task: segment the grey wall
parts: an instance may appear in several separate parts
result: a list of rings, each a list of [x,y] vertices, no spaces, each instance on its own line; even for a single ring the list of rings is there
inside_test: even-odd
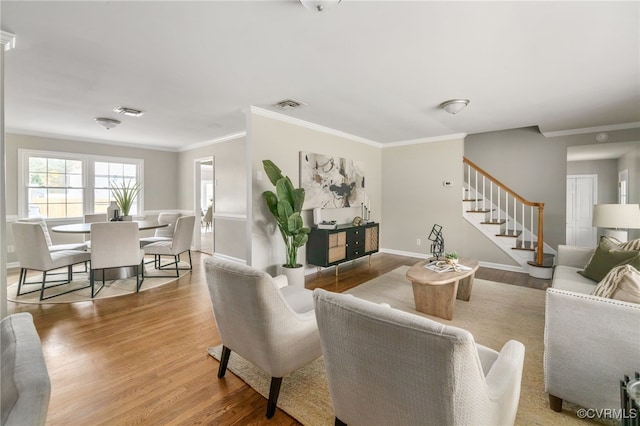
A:
[[[384,219],[381,229],[385,236],[384,248],[387,249],[424,254],[425,258],[430,251],[429,233],[434,223],[443,226],[446,251],[456,250],[460,255],[465,256],[462,210],[462,171],[463,139],[455,139],[447,141],[433,142],[382,149],[382,215]],[[454,185],[447,187],[443,186],[443,181],[451,181]],[[417,239],[421,239],[421,245],[417,245]]]
[[[381,151],[379,147],[372,146],[349,139],[251,112],[249,118],[248,136],[250,149],[249,156],[250,169],[246,170],[251,188],[248,210],[250,214],[248,234],[251,240],[248,246],[250,250],[249,258],[251,265],[261,269],[267,270],[271,273],[277,273],[277,266],[285,262],[284,244],[271,214],[266,207],[261,194],[266,190],[273,190],[273,186],[263,172],[262,160],[271,159],[284,173],[290,177],[294,185],[299,185],[299,151],[326,154],[356,160],[363,161],[366,183],[366,194],[371,199],[372,220],[381,221]],[[312,224],[312,210],[303,211],[303,219],[307,225]],[[382,220],[381,231],[381,245],[392,230],[386,231]],[[306,252],[303,247],[299,252],[298,263],[306,263]],[[262,179],[258,180],[258,172],[262,173]]]
[[[246,162],[246,137],[232,139],[179,153],[179,183],[180,191],[179,204],[181,209],[194,210],[195,176],[194,164],[196,160],[210,157],[214,158],[214,178],[217,183],[214,189],[214,218],[213,227],[214,249],[215,253],[237,259],[246,260],[246,253],[247,249],[245,235],[246,231],[247,197]]]
[[[629,170],[629,204],[640,204],[640,141],[638,141],[635,151],[628,154],[618,160],[618,171]],[[629,239],[640,238],[640,229],[631,229],[629,232]]]
[[[618,160],[610,159],[608,160],[576,161],[571,161],[567,163],[567,175],[590,174],[594,174],[598,176],[598,195],[597,204],[604,204],[617,203]]]

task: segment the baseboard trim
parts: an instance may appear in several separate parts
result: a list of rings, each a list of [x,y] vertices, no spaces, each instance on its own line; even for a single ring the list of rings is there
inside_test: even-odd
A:
[[[237,258],[216,252],[216,253],[213,254],[213,257],[217,259],[229,261],[247,265],[247,261],[244,259]]]
[[[527,269],[520,266],[512,265],[508,265],[489,262],[479,261],[479,265],[483,267],[500,270],[522,273],[528,273]],[[412,252],[390,249],[380,249],[380,252],[385,253],[405,256],[410,257],[414,257],[423,260],[432,256],[428,254]]]

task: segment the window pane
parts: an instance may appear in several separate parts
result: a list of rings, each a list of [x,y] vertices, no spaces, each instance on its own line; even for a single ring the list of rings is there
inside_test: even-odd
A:
[[[65,179],[66,175],[62,174],[54,173],[49,173],[48,175],[48,179],[47,186],[52,187],[65,187],[66,185]]]
[[[84,205],[80,204],[70,203],[72,204],[67,204],[67,217],[83,217],[83,206]]]
[[[55,172],[60,173],[64,173],[65,171],[65,160],[61,159],[50,159],[52,158],[48,159],[48,167],[47,171],[50,173]]]
[[[63,218],[67,217],[66,212],[66,204],[58,203],[51,203],[48,205],[47,212],[47,218]]]
[[[109,163],[109,175],[114,176],[123,176],[123,165],[120,163]]]
[[[69,189],[65,192],[67,192],[67,203],[77,203],[82,204],[83,200],[83,190],[81,189]]]
[[[44,173],[30,173],[29,176],[29,186],[44,186],[46,181],[46,174]]]
[[[103,203],[108,206],[110,199],[110,191],[107,189],[98,189],[94,191],[94,202],[97,203]]]
[[[96,176],[95,178],[95,182],[94,187],[97,188],[108,188],[110,187],[109,183],[109,179],[106,177],[100,177]]]
[[[125,164],[124,167],[124,171],[123,175],[127,177],[134,178],[137,176],[137,169],[136,165],[130,164]]]
[[[31,204],[46,204],[47,198],[47,190],[44,188],[38,188],[32,189],[31,187],[28,191],[28,202]]]
[[[98,162],[97,160],[94,164],[94,170],[96,175],[107,175],[109,170],[108,169],[108,163],[104,162]]]
[[[46,160],[45,158],[35,157],[30,157],[29,160],[29,170],[33,172],[46,172],[47,169],[46,164]]]
[[[79,174],[81,175],[83,171],[82,168],[82,161],[76,160],[66,160],[66,172],[72,174]]]
[[[70,174],[72,175],[67,175],[67,185],[68,187],[81,188],[83,187],[83,182],[82,175]]]
[[[28,217],[40,217],[44,215],[41,212],[41,205],[35,204],[29,204],[28,209]]]

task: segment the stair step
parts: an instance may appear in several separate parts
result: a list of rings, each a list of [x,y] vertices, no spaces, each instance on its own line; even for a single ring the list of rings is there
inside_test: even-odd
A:
[[[470,199],[466,198],[462,200],[464,201],[462,202],[477,202],[475,201],[479,202],[483,200],[481,199]]]
[[[517,245],[515,246],[519,249],[528,250],[535,250],[537,247],[537,241],[519,241]]]
[[[481,209],[477,210],[467,210],[468,213],[488,213],[495,210],[495,209]]]
[[[505,219],[499,219],[501,220],[495,219],[488,221],[483,221],[479,223],[484,224],[490,224],[488,225],[495,224],[501,225],[507,222],[506,221]]]
[[[514,230],[510,230],[499,234],[496,234],[496,236],[501,237],[514,237],[514,238],[519,236],[523,233],[522,232],[521,230],[512,231]]]

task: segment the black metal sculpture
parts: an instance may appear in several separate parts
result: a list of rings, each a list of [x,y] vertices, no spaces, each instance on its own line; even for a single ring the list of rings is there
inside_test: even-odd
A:
[[[428,239],[433,242],[431,245],[431,251],[432,255],[436,257],[436,261],[443,254],[445,249],[444,240],[442,233],[442,225],[434,224],[429,236]]]

